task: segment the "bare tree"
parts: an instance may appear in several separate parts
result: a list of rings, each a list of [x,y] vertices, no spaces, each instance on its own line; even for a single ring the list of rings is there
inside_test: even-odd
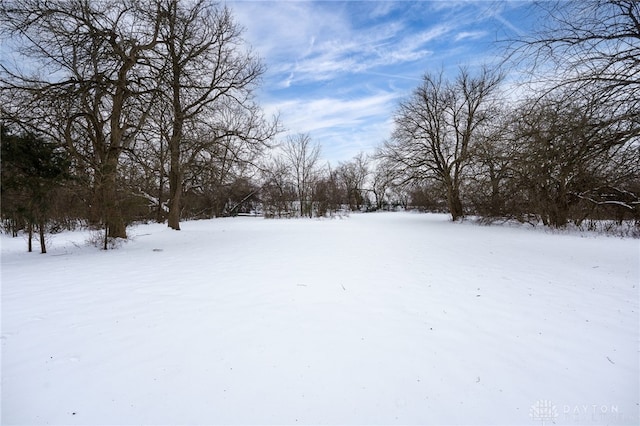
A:
[[[164,223],[168,212],[168,179],[169,159],[168,144],[171,133],[171,126],[170,113],[163,103],[158,102],[153,108],[144,130],[137,139],[134,147],[126,153],[140,169],[140,173],[145,176],[145,183],[137,188],[142,196],[148,200],[150,207],[153,211],[153,219],[159,223]]]
[[[346,192],[344,186],[341,181],[338,170],[331,168],[330,164],[327,164],[319,178],[314,185],[314,194],[313,199],[317,216],[322,217],[328,215],[332,217],[341,209],[343,203],[346,198]]]
[[[516,112],[518,108],[512,104],[494,110],[494,116],[487,126],[483,127],[472,149],[472,158],[468,175],[467,187],[469,191],[468,198],[472,203],[476,214],[482,216],[487,220],[509,217],[523,220],[526,214],[518,189],[515,185],[516,170],[519,166],[516,161],[519,157],[519,153],[522,147],[516,136]]]
[[[376,204],[376,209],[379,210],[383,209],[388,203],[388,192],[394,185],[394,184],[397,179],[397,175],[393,166],[388,160],[381,160],[376,163],[372,171],[371,190],[374,195]]]
[[[445,189],[450,213],[455,221],[464,215],[461,193],[465,170],[469,163],[471,147],[475,140],[478,131],[490,118],[491,97],[496,90],[501,80],[501,76],[484,67],[478,76],[473,76],[465,69],[461,69],[455,81],[448,81],[441,72],[439,75],[426,74],[421,84],[407,101],[401,103],[395,118],[395,128],[391,138],[382,148],[381,157],[391,161],[407,182],[428,179],[436,179]]]
[[[635,137],[640,134],[638,118],[640,107],[640,14],[640,3],[636,0],[607,0],[559,1],[534,2],[533,8],[541,15],[539,29],[530,36],[525,36],[513,42],[510,49],[509,59],[528,69],[538,89],[542,88],[542,96],[557,89],[589,93],[597,96],[602,107],[608,107],[618,121],[632,121],[636,124],[628,129]]]
[[[368,164],[369,160],[365,153],[358,153],[352,160],[339,164],[337,170],[341,180],[345,188],[347,198],[347,202],[352,211],[359,211],[365,202],[366,196],[365,182],[369,174]]]
[[[97,206],[108,237],[126,238],[126,228],[119,202],[117,183],[118,166],[122,153],[129,149],[148,117],[149,108],[154,102],[157,84],[146,67],[151,51],[158,44],[158,25],[154,18],[155,4],[149,1],[93,2],[83,0],[55,1],[24,0],[19,2],[5,1],[0,8],[0,17],[3,36],[11,38],[12,43],[19,44],[20,54],[28,59],[29,66],[38,68],[35,74],[32,69],[21,70],[18,65],[5,60],[1,63],[5,117],[55,140],[64,140],[69,150],[79,162],[92,169],[94,190],[93,204]]]
[[[290,179],[291,173],[290,167],[283,157],[277,157],[261,167],[263,177],[263,181],[261,193],[261,198],[265,217],[287,217],[294,212],[293,204],[297,197],[297,192],[294,182]]]
[[[571,92],[571,102],[566,96],[545,98],[535,103],[533,108],[522,108],[518,113],[516,135],[518,146],[516,156],[516,179],[527,192],[531,211],[537,213],[545,224],[555,227],[564,227],[570,218],[578,222],[587,218],[596,206],[608,205],[632,212],[638,203],[638,193],[630,200],[624,186],[638,176],[640,169],[640,152],[627,127],[619,128],[617,118],[606,119],[607,107],[603,110],[598,96],[593,94],[582,97]],[[615,199],[616,195],[623,199]]]
[[[300,205],[300,215],[312,217],[313,213],[312,204],[312,199],[313,189],[318,173],[317,165],[320,153],[320,146],[312,144],[309,134],[296,134],[298,135],[288,137],[284,145],[284,156],[291,170],[295,184],[297,194]]]
[[[610,211],[629,212],[637,216],[639,194],[630,189],[637,176],[638,164],[638,139],[640,135],[640,35],[640,3],[634,0],[590,0],[578,2],[549,1],[533,3],[534,11],[540,12],[541,22],[537,31],[512,42],[509,59],[528,70],[536,96],[528,101],[534,108],[523,108],[519,115],[521,146],[530,156],[529,161],[520,161],[528,172],[521,177],[547,176],[548,185],[535,182],[537,206],[543,220],[554,226],[563,226],[569,218],[578,222],[604,208]],[[534,166],[533,158],[546,165],[544,169]]]
[[[199,120],[211,123],[216,120],[215,134],[212,139],[221,141],[231,138],[257,138],[256,134],[246,134],[253,131],[252,127],[235,126],[217,116],[221,110],[230,111],[245,115],[242,109],[246,109],[253,118],[256,113],[251,97],[253,89],[264,71],[260,62],[250,51],[243,47],[242,30],[234,21],[230,10],[226,7],[203,0],[187,3],[176,0],[160,0],[162,20],[161,32],[163,43],[160,47],[160,58],[166,58],[164,80],[167,87],[167,100],[171,113],[171,132],[168,145],[170,156],[169,183],[169,207],[168,226],[179,231],[180,214],[185,162],[183,158],[186,126],[188,122]],[[190,146],[191,156],[198,156],[198,150]],[[259,137],[265,140],[272,136],[269,131]],[[197,145],[202,141],[191,138]]]
[[[232,213],[233,206],[229,206],[231,194],[238,191],[238,184],[244,180],[254,177],[258,172],[257,162],[268,140],[276,131],[277,122],[266,123],[257,105],[244,105],[240,107],[219,109],[205,116],[208,121],[204,123],[192,122],[188,125],[181,151],[182,167],[184,179],[184,191],[203,196],[208,200],[206,210],[214,217]],[[185,203],[184,207],[187,214],[192,207]]]

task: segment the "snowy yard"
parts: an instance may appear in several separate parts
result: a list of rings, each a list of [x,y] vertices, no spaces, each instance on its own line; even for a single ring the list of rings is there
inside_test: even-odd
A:
[[[561,424],[639,424],[639,241],[591,235],[557,234],[530,229],[451,223],[445,215],[380,213],[330,220],[268,220],[249,217],[186,222],[179,233],[157,224],[132,227],[130,241],[107,253],[86,245],[87,233],[66,233],[53,236],[48,254],[25,253],[26,241],[2,236],[2,424],[501,424],[522,425]]]

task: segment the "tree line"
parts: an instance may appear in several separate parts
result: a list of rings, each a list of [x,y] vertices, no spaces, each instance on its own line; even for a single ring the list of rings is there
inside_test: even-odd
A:
[[[39,233],[43,252],[47,233],[82,225],[104,230],[103,247],[116,238],[127,238],[126,225],[136,221],[157,220],[178,231],[181,220],[259,212],[268,217],[317,216],[400,207],[449,212],[454,221],[472,214],[488,219],[511,219],[557,227],[598,219],[633,220],[640,224],[640,86],[640,4],[630,0],[543,3],[544,24],[537,33],[513,41],[506,50],[508,68],[459,69],[454,77],[441,72],[426,72],[421,83],[394,111],[394,131],[376,152],[357,156],[334,167],[320,162],[320,145],[305,134],[283,136],[278,117],[266,118],[253,95],[266,68],[245,42],[229,8],[206,0],[124,0],[119,2],[15,0],[0,4],[1,38],[23,59],[22,63],[0,62],[2,125],[2,222],[7,232]],[[507,78],[513,69],[527,70],[531,80],[516,84]]]
[[[578,225],[589,219],[635,220],[637,230],[640,219],[640,3],[630,0],[579,2],[547,2],[533,5],[542,9],[541,29],[532,35],[513,42],[508,49],[510,65],[527,70],[531,78],[521,84],[518,97],[505,91],[504,72],[485,68],[474,74],[462,67],[454,79],[435,73],[426,73],[422,82],[396,111],[394,132],[377,154],[389,164],[403,184],[412,185],[427,205],[446,207],[454,221],[470,213],[487,219],[510,218],[533,223],[540,221],[551,227],[563,227],[572,222]]]
[[[204,0],[185,2],[174,0],[125,0],[117,2],[97,2],[86,0],[21,0],[3,2],[0,7],[1,33],[4,42],[17,52],[24,63],[1,62],[3,134],[11,140],[35,140],[54,145],[52,151],[65,157],[67,179],[57,182],[70,193],[66,213],[93,226],[101,226],[105,229],[104,248],[110,239],[126,237],[126,224],[148,214],[148,202],[154,203],[156,219],[166,219],[170,228],[179,229],[187,192],[209,185],[228,186],[232,180],[242,178],[246,168],[267,145],[279,128],[277,119],[266,119],[253,96],[265,67],[243,41],[242,32],[227,7]],[[3,188],[3,218],[11,230],[31,225],[31,218],[22,214],[20,187]],[[33,152],[33,162],[46,162],[46,152]],[[51,218],[38,225],[43,228],[51,219],[60,224],[72,218]]]

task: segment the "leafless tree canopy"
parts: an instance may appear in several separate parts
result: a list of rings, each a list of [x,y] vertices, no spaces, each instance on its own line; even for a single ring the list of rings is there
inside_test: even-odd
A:
[[[226,180],[232,163],[250,162],[278,130],[277,121],[267,121],[253,98],[253,93],[265,68],[242,40],[242,33],[228,8],[208,1],[182,2],[175,0],[124,0],[119,2],[76,0],[22,0],[2,2],[0,9],[2,39],[13,46],[18,55],[14,60],[2,60],[1,67],[3,125],[10,124],[63,143],[74,159],[74,167],[84,175],[91,189],[86,198],[91,223],[104,225],[108,238],[126,237],[126,219],[123,210],[128,210],[135,197],[156,198],[158,220],[163,217],[163,201],[169,199],[169,226],[179,230],[183,188],[191,167],[209,160],[226,163],[221,168]],[[148,189],[139,174],[145,174],[159,190]],[[130,183],[136,182],[129,192],[122,190],[125,174]],[[149,161],[147,154],[155,154],[157,161]],[[169,184],[168,195],[164,189],[165,181]]]
[[[497,73],[485,70],[477,77],[471,77],[464,69],[453,82],[440,75],[427,74],[423,82],[399,108],[395,120],[396,126],[391,138],[377,155],[391,165],[397,176],[391,181],[406,187],[411,199],[428,209],[440,210],[443,200],[454,220],[468,212],[490,218],[508,217],[531,222],[539,220],[550,226],[561,227],[572,221],[578,225],[587,219],[614,218],[619,221],[625,218],[640,219],[640,99],[640,3],[628,0],[596,0],[577,2],[536,2],[532,8],[542,17],[536,33],[512,42],[508,51],[511,70],[525,70],[529,80],[520,82],[526,89],[525,98],[517,100],[502,99],[499,106],[491,99],[501,81]]]
[[[309,135],[305,134],[296,134],[298,135],[288,137],[283,148],[284,152],[284,156],[292,173],[299,203],[300,203],[300,216],[312,216],[312,197],[313,191],[318,175],[317,165],[320,153],[320,145],[312,143]]]
[[[587,0],[583,1],[548,1],[536,3],[535,8],[542,12],[538,32],[513,42],[510,51],[510,57],[529,70],[536,80],[541,81],[548,90],[565,86],[599,95],[600,102],[615,110],[619,116],[637,115],[640,110],[640,27],[640,3],[634,0]]]
[[[465,170],[469,164],[471,148],[477,139],[480,130],[490,117],[491,96],[500,82],[500,77],[484,67],[479,76],[472,76],[466,69],[461,69],[455,81],[449,81],[441,73],[437,75],[426,74],[421,85],[415,90],[409,100],[401,103],[395,118],[395,128],[390,141],[385,144],[380,156],[394,162],[404,176],[406,182],[427,179],[433,179],[439,182],[446,188],[449,210],[454,220],[464,215],[460,192]]]
[[[204,137],[207,146],[222,144],[228,148],[234,140],[239,143],[262,144],[276,132],[275,126],[268,127],[255,107],[252,97],[253,89],[264,71],[263,66],[251,52],[242,49],[241,29],[235,24],[228,8],[214,5],[204,0],[188,3],[171,0],[163,0],[161,4],[161,40],[159,56],[163,60],[161,77],[165,86],[166,102],[171,112],[169,119],[171,128],[168,143],[170,158],[169,181],[169,196],[170,200],[168,222],[171,228],[180,229],[179,225],[185,166],[192,163],[202,148],[190,143],[190,158],[186,163],[183,154],[188,124],[196,121],[205,122],[209,127],[209,137]],[[225,156],[231,151],[225,150]]]
[[[147,120],[150,106],[157,100],[157,83],[146,67],[158,42],[159,26],[148,11],[158,10],[152,2],[125,1],[117,4],[109,2],[91,2],[79,0],[42,2],[37,0],[27,0],[19,2],[6,2],[0,9],[3,26],[3,37],[9,36],[20,45],[22,58],[29,58],[25,67],[34,66],[35,70],[12,68],[2,63],[3,97],[8,97],[2,112],[11,120],[47,135],[55,140],[63,140],[82,166],[90,168],[94,189],[93,204],[97,209],[95,219],[103,221],[109,237],[127,237],[117,194],[117,169],[122,153],[130,147]]]

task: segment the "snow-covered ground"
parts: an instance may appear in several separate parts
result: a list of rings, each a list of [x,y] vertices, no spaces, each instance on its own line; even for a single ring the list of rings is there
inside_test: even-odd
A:
[[[575,234],[565,235],[517,228],[451,223],[445,215],[380,213],[330,220],[269,220],[248,217],[183,223],[179,233],[160,225],[142,225],[129,230],[133,237],[119,249],[105,252],[86,245],[87,233],[65,233],[52,236],[49,254],[25,253],[26,241],[2,236],[2,424],[500,424],[523,425],[558,424],[639,424],[639,240]]]

